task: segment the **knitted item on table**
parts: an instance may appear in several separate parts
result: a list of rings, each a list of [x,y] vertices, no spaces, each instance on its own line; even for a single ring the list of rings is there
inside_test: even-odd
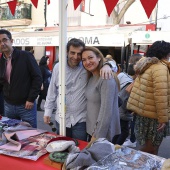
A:
[[[68,155],[68,152],[53,152],[49,154],[49,159],[55,162],[59,162],[64,163]]]

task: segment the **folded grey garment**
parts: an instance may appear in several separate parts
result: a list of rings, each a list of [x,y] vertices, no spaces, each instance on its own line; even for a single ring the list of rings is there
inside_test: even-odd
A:
[[[86,148],[79,152],[71,153],[68,156],[66,160],[66,170],[73,169],[77,170],[75,169],[83,170],[93,164],[99,161],[99,160],[112,153],[115,152],[115,148],[114,144],[113,144],[106,139],[104,138],[100,138],[94,142],[91,146],[90,148]]]

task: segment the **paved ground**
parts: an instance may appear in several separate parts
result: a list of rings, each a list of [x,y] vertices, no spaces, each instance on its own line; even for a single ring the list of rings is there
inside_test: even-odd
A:
[[[165,158],[170,158],[170,136],[169,136],[165,138],[164,139],[160,147],[158,155]],[[49,131],[50,132],[52,132],[51,127],[48,125],[44,124],[43,119],[44,112],[38,112],[37,118],[38,122],[38,128],[41,129],[45,129]],[[52,118],[54,121],[54,115],[53,113]],[[42,109],[43,107],[43,102],[42,104]],[[136,149],[138,149],[137,147]]]

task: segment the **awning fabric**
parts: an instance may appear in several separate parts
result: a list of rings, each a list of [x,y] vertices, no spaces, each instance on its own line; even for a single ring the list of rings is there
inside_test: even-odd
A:
[[[149,18],[158,1],[159,0],[139,0],[141,1],[141,5],[142,5],[148,18]],[[119,0],[103,0],[108,14],[109,17],[111,13],[115,7]],[[17,0],[12,0],[7,2],[13,16],[15,13],[16,6],[17,4]],[[73,0],[74,5],[74,9],[76,10],[78,6],[79,6],[82,1],[83,0]],[[38,0],[30,0],[35,7],[37,8],[38,6]],[[50,4],[50,0],[47,0],[47,4],[49,5]]]

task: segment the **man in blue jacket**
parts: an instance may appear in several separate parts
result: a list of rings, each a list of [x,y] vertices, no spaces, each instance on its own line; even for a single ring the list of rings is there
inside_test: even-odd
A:
[[[13,41],[11,33],[8,31],[0,28],[0,50],[2,53],[0,60],[0,85],[3,85],[4,104],[4,108],[5,116],[14,119],[19,119],[26,122],[30,123],[33,127],[37,128],[37,114],[36,105],[35,101],[40,91],[42,83],[42,79],[40,70],[36,61],[33,55],[29,52],[16,49],[12,47]]]

